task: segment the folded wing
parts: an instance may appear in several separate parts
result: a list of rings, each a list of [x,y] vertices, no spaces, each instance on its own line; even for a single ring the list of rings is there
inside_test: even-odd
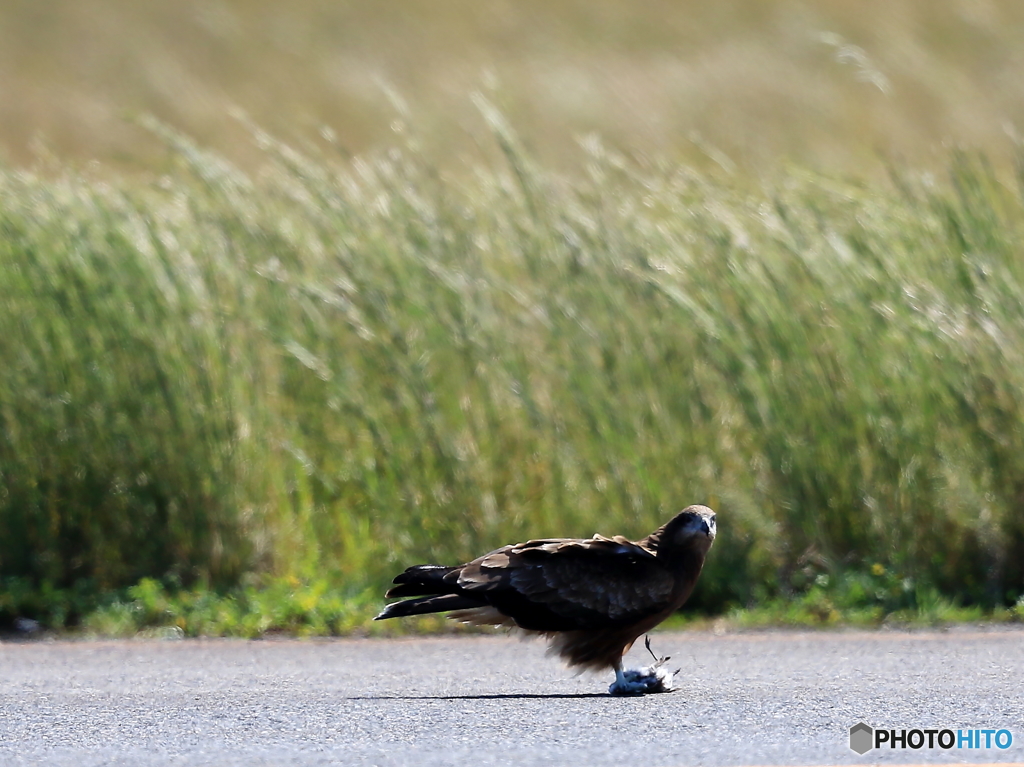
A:
[[[596,536],[592,539],[535,540],[498,549],[460,567],[416,566],[399,575],[387,596],[418,596],[422,599],[390,605],[380,617],[448,610],[468,611],[464,618],[474,619],[473,609],[479,609],[482,623],[495,612],[524,629],[546,632],[607,628],[635,623],[649,615],[663,611],[671,602],[675,580],[650,551],[621,537],[611,538]],[[451,595],[441,600],[430,595]]]

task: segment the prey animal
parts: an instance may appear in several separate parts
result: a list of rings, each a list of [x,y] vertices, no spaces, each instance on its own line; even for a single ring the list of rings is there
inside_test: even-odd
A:
[[[445,611],[453,619],[471,624],[503,626],[550,639],[549,651],[579,670],[614,669],[616,679],[608,691],[614,695],[633,695],[671,690],[673,676],[661,670],[662,661],[644,669],[623,671],[622,658],[636,640],[681,607],[691,595],[716,534],[716,514],[705,506],[691,505],[648,536],[635,542],[621,536],[584,539],[542,539],[504,546],[460,566],[416,565],[399,574],[385,596],[408,598],[386,606],[376,620]]]

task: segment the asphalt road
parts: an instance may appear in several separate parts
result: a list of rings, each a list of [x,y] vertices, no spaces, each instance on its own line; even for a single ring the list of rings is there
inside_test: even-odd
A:
[[[98,765],[475,765],[705,765],[1024,762],[1024,629],[968,629],[945,632],[654,634],[654,649],[684,669],[681,691],[638,698],[614,698],[605,694],[612,675],[574,677],[538,643],[494,636],[394,640],[256,641],[0,642],[0,765],[71,765],[79,767]],[[862,720],[878,728],[1009,729],[1014,740],[1010,749],[875,749],[862,757],[848,749],[848,727]],[[631,652],[626,665],[643,665],[643,646]]]

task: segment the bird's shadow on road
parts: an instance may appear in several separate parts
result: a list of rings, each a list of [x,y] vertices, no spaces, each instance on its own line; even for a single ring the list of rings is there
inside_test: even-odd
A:
[[[386,701],[391,700],[402,701],[425,700],[492,700],[515,699],[572,699],[595,698],[609,698],[616,697],[606,693],[562,693],[542,694],[520,693],[508,693],[506,694],[450,695],[398,696],[367,696],[349,697],[348,700],[369,701]]]

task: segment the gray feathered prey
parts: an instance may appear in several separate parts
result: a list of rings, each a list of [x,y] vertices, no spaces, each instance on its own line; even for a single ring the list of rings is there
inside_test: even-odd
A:
[[[396,577],[386,597],[410,597],[387,605],[376,620],[427,613],[450,612],[450,618],[472,624],[505,626],[550,638],[550,652],[560,655],[570,667],[598,670],[611,667],[617,674],[611,692],[624,695],[645,690],[630,686],[622,674],[622,658],[636,639],[680,608],[692,593],[717,532],[715,512],[704,506],[692,505],[642,540],[634,542],[620,536],[609,538],[597,534],[592,539],[543,539],[505,546],[459,566],[423,565],[412,566]]]

